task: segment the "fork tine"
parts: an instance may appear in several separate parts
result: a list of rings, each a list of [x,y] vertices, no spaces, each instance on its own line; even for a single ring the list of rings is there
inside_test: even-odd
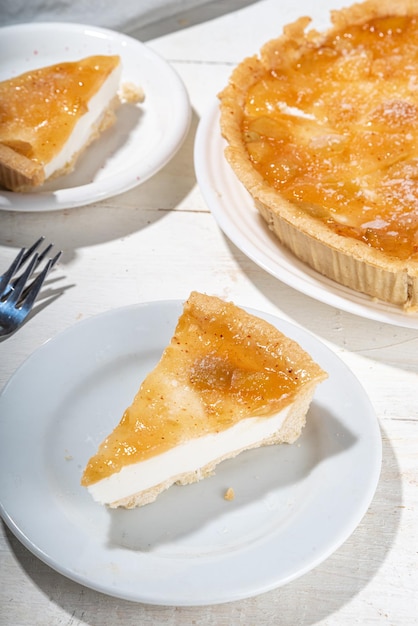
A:
[[[25,263],[29,258],[39,247],[44,240],[46,236],[41,236],[31,247],[27,249],[25,253],[19,266],[19,267]]]
[[[21,265],[22,264],[22,260],[25,254],[25,248],[22,248],[19,252],[10,266],[6,272],[1,276],[0,281],[0,297],[2,296],[8,285],[8,284],[12,277]]]
[[[60,250],[51,260],[51,270],[57,262],[61,256],[62,255],[62,251]]]
[[[21,304],[20,308],[25,311],[29,312],[49,272],[53,265],[53,260],[50,258],[42,271],[25,291],[26,295]]]
[[[38,259],[38,264],[44,259],[53,247],[54,245],[55,244],[51,243],[41,252],[40,253]]]
[[[8,298],[8,302],[11,304],[16,304],[20,297],[27,281],[29,277],[30,277],[37,262],[38,256],[37,252],[35,254],[23,273],[19,277],[15,282]]]
[[[41,236],[26,252],[23,259],[19,266],[21,268],[24,264],[37,249],[42,242],[44,241],[45,237]],[[27,277],[28,279],[37,266],[41,263],[52,248],[54,244],[49,244],[42,252],[38,253],[37,259],[35,265],[34,263],[32,267],[32,271]],[[20,277],[16,277],[11,283],[11,285],[14,289],[19,278]]]

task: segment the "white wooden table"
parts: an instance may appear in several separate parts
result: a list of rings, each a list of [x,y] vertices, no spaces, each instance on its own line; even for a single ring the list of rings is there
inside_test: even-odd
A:
[[[159,299],[185,298],[193,288],[233,300],[237,303],[276,314],[308,329],[335,351],[361,381],[370,398],[381,424],[383,443],[383,461],[381,477],[374,500],[361,523],[345,544],[318,568],[282,588],[243,601],[207,607],[161,607],[131,603],[97,593],[61,576],[35,557],[0,523],[0,624],[5,626],[88,625],[188,624],[247,625],[273,624],[306,626],[316,624],[337,626],[370,625],[410,626],[418,622],[418,330],[377,322],[347,313],[307,297],[269,275],[242,254],[220,231],[197,186],[193,165],[193,147],[197,124],[215,94],[223,87],[234,65],[247,55],[255,53],[264,42],[279,33],[282,25],[307,12],[304,0],[262,0],[258,2],[216,2],[136,34],[170,62],[182,78],[190,94],[194,117],[187,140],[173,160],[158,175],[134,190],[95,205],[49,213],[0,212],[0,268],[6,267],[19,249],[41,233],[65,251],[49,289],[63,292],[13,336],[0,343],[0,388],[30,354],[50,338],[81,320],[115,307]],[[319,0],[311,10],[326,21],[331,0]],[[334,0],[333,7],[343,6],[341,0]]]

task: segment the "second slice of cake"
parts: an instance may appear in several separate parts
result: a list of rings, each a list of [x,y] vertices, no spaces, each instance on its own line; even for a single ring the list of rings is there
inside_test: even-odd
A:
[[[87,146],[115,121],[114,112],[121,102],[119,95],[122,66],[118,55],[95,55],[72,62],[65,62],[35,69],[0,83],[0,185],[13,191],[30,191],[38,188],[49,179],[71,172],[77,159]],[[135,97],[138,101],[142,95],[138,93]]]
[[[278,443],[292,443],[300,436],[316,386],[328,376],[297,343],[284,335],[272,325],[234,305],[218,298],[193,292],[185,304],[173,336],[156,367],[144,380],[132,404],[125,412],[120,422],[88,462],[81,481],[96,501],[110,506],[131,508],[151,502],[163,491],[175,483],[185,484],[195,482],[211,474],[218,463],[247,449]]]

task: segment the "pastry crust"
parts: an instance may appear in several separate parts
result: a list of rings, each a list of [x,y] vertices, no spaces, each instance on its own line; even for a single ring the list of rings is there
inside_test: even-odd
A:
[[[341,29],[389,15],[405,16],[418,15],[418,0],[402,0],[395,3],[390,0],[372,0],[338,11],[331,11],[332,27],[322,34],[314,30],[306,30],[311,18],[303,17],[284,28],[283,36],[264,45],[259,55],[246,59],[235,69],[226,88],[219,94],[221,117],[221,130],[228,143],[225,152],[226,157],[238,177],[251,194],[260,213],[279,240],[293,252],[297,257],[322,274],[352,289],[402,307],[410,313],[418,309],[418,205],[413,216],[417,221],[415,252],[406,258],[398,258],[395,253],[376,248],[360,239],[345,235],[329,227],[326,220],[318,219],[310,207],[303,207],[301,203],[289,199],[277,185],[273,186],[255,167],[248,150],[248,140],[243,129],[245,122],[249,91],[269,73],[276,75],[293,71],[301,59],[319,48]],[[286,154],[283,152],[283,166],[286,167]],[[304,77],[309,83],[309,76]]]
[[[16,191],[26,187],[36,187],[44,184],[45,176],[43,166],[26,157],[10,147],[0,143],[0,184],[7,189]]]

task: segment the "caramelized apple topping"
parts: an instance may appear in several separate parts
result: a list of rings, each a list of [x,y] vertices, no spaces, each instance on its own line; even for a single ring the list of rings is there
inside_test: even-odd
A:
[[[123,466],[141,461],[166,451],[191,439],[220,432],[247,417],[268,417],[290,404],[301,388],[325,377],[324,372],[298,345],[269,324],[230,303],[194,292],[186,303],[171,342],[165,350],[158,365],[144,380],[131,406],[126,410],[120,423],[101,445],[98,452],[89,462],[84,473],[82,484],[88,485],[119,471]]]
[[[74,62],[66,62],[30,71],[0,83],[0,144],[11,148],[18,153],[42,165],[51,161],[70,136],[78,119],[87,111],[87,104],[91,98],[100,88],[104,80],[120,64],[119,56],[93,56]]]
[[[282,196],[325,223],[336,233],[359,240],[398,259],[418,258],[418,81],[416,69],[418,65],[418,19],[413,16],[378,17],[360,25],[351,25],[335,31],[319,45],[313,46],[293,63],[278,63],[274,70],[267,72],[250,88],[245,105],[242,131],[253,165],[267,182],[279,191]]]

